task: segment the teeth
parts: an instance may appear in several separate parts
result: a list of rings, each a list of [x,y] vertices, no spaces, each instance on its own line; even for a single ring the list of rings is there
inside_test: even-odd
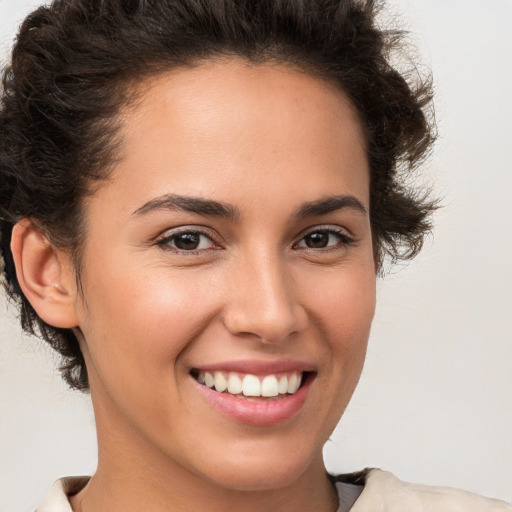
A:
[[[288,380],[287,376],[284,376],[280,378],[278,386],[278,390],[279,394],[284,394],[288,392]]]
[[[301,376],[299,376],[295,371],[291,376],[288,383],[288,393],[293,394],[299,389],[301,381]]]
[[[278,388],[278,383],[277,378],[273,375],[269,375],[271,376],[266,376],[263,380],[261,384],[261,396],[267,397],[271,397],[278,396],[279,393]]]
[[[300,386],[302,378],[302,372],[294,372],[284,375],[278,378],[276,375],[267,375],[263,377],[259,377],[252,374],[241,375],[236,373],[225,373],[220,371],[210,372],[204,372],[200,371],[197,375],[197,381],[221,393],[226,391],[231,394],[236,395],[242,394],[247,397],[275,397],[279,395],[292,394],[296,393]]]
[[[242,381],[238,376],[234,374],[230,374],[228,378],[228,387],[227,389],[230,394],[238,394],[242,393]]]
[[[207,372],[206,372],[204,377],[206,386],[212,388],[214,385],[214,379],[211,373]]]
[[[261,385],[259,380],[256,376],[252,375],[246,375],[243,380],[243,385],[242,392],[244,396],[261,396]]]
[[[227,381],[222,373],[218,371],[214,373],[214,384],[216,391],[221,392],[225,391],[227,389],[228,385]]]

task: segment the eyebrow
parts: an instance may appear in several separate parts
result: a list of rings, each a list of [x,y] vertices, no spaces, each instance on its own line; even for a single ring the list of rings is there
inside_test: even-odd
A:
[[[141,216],[155,211],[164,210],[178,210],[202,215],[219,217],[234,220],[239,217],[239,212],[237,208],[231,205],[216,201],[193,197],[170,194],[165,195],[151,200],[133,212],[134,215]]]
[[[356,197],[349,195],[336,195],[306,203],[299,209],[296,215],[299,218],[328,214],[343,209],[353,209],[365,215],[367,214],[367,209]]]
[[[166,195],[150,200],[133,212],[133,215],[140,216],[148,214],[155,211],[164,210],[176,210],[194,213],[201,215],[225,218],[233,221],[240,217],[240,211],[234,206],[229,204],[207,199],[171,194]],[[365,215],[368,211],[365,207],[356,197],[348,195],[337,195],[305,203],[296,211],[295,217],[302,218],[327,214],[346,208],[355,210]]]

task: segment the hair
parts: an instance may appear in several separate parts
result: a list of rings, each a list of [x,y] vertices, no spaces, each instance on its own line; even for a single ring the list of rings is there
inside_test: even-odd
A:
[[[292,66],[333,83],[348,96],[357,109],[365,132],[370,174],[370,217],[378,263],[411,259],[421,248],[435,204],[427,194],[407,183],[429,152],[435,136],[432,111],[432,89],[430,77],[421,78],[419,73],[400,72],[389,63],[394,51],[403,49],[403,32],[378,28],[377,15],[382,5],[376,0],[55,0],[51,5],[38,8],[23,21],[13,48],[11,63],[3,70],[0,114],[0,241],[4,264],[2,280],[9,295],[19,306],[22,328],[47,340],[62,356],[61,374],[71,387],[87,391],[88,381],[84,359],[73,330],[55,328],[41,320],[20,289],[10,248],[13,225],[24,217],[33,220],[55,247],[67,249],[74,258],[78,282],[80,273],[80,251],[86,231],[82,211],[83,199],[107,178],[119,154],[119,113],[146,78],[180,67],[195,65],[210,58],[236,56],[253,63],[276,62]]]

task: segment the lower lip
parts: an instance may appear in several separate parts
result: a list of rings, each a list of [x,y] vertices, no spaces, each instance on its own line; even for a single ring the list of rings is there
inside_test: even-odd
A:
[[[296,393],[292,395],[287,395],[280,399],[269,401],[249,401],[227,393],[220,393],[194,380],[207,402],[222,413],[242,423],[250,425],[266,426],[279,424],[291,418],[300,411],[305,402],[310,387],[313,379],[310,373],[306,380]]]

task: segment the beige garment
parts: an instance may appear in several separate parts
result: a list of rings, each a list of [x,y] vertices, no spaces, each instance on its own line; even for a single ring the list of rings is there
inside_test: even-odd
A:
[[[403,482],[390,473],[377,469],[371,469],[364,473],[364,486],[341,482],[335,483],[340,501],[340,505],[337,512],[512,512],[512,506],[502,501],[487,498],[462,490],[444,487],[431,487]],[[44,500],[35,512],[72,512],[67,496],[78,493],[87,483],[90,477],[70,477],[57,480]]]
[[[349,512],[512,512],[512,506],[502,501],[486,498],[463,490],[445,487],[434,487],[408,483],[400,480],[392,474],[378,469],[374,469],[369,471],[366,477],[364,490]]]
[[[90,478],[87,476],[74,476],[70,477],[62,478],[56,481],[43,501],[36,510],[35,512],[73,512],[68,499],[68,496],[78,493],[86,485]]]

